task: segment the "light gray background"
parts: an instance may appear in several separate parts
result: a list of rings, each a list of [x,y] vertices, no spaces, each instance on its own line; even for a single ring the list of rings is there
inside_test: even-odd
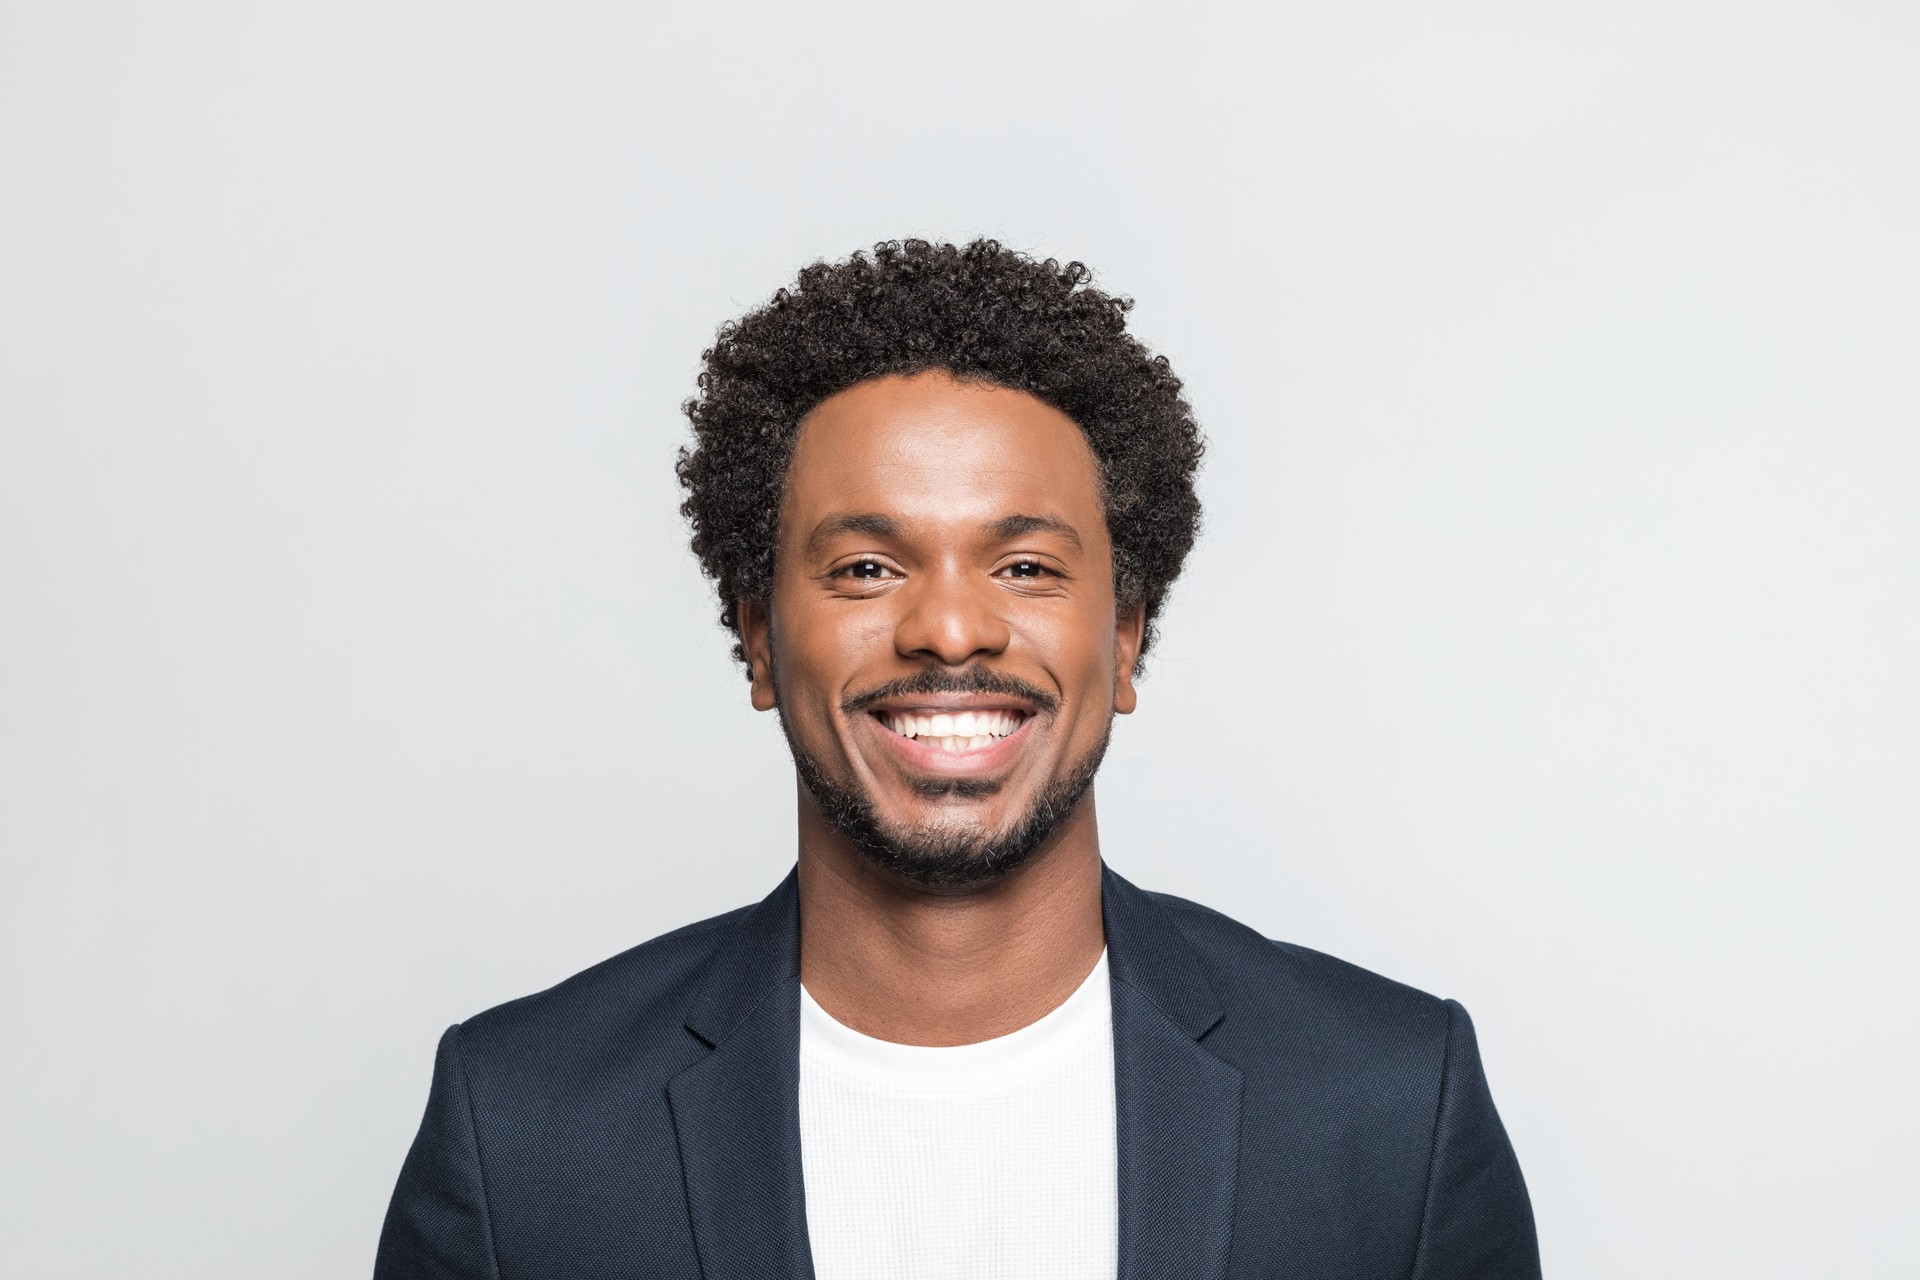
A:
[[[1911,1277],[1920,1266],[1915,1091],[1916,465],[1920,31],[1912,4],[1291,5],[1184,10],[1087,5],[61,4],[0,8],[0,848],[0,1232],[12,1276],[321,1277],[364,1275],[443,1026],[680,924],[762,896],[791,862],[791,776],[774,723],[751,712],[680,528],[671,461],[701,347],[806,262],[898,235],[973,236],[1092,263],[1183,374],[1210,438],[1206,535],[1166,617],[1164,645],[1099,787],[1108,860],[1126,875],[1467,1004],[1532,1191],[1553,1277]]]

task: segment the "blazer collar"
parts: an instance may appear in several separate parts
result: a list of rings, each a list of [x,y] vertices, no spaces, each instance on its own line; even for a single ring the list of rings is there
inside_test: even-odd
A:
[[[1103,865],[1102,904],[1113,998],[1120,1280],[1207,1280],[1226,1274],[1237,1176],[1242,1073],[1198,1042],[1224,1019],[1222,1004],[1169,909]],[[799,922],[796,867],[769,896],[743,915],[709,963],[684,1025],[713,1050],[670,1081],[668,1092],[697,1250],[706,1280],[813,1276],[806,1229],[798,1117]]]
[[[718,1047],[774,987],[784,983],[799,984],[799,929],[798,870],[796,865],[767,897],[746,911],[705,968],[701,986],[686,1015],[684,1026],[711,1047]]]
[[[1116,1078],[1120,1280],[1213,1280],[1227,1275],[1238,1174],[1243,1075],[1237,1067],[1210,1052],[1200,1041],[1224,1020],[1222,1004],[1169,908],[1107,868],[1103,870],[1103,910],[1111,975]]]

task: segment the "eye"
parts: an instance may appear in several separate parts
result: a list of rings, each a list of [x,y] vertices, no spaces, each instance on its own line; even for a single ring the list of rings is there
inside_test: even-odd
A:
[[[1002,570],[1014,578],[1035,579],[1050,575],[1053,571],[1037,561],[1029,560],[1022,560],[1011,563]]]
[[[879,579],[892,571],[888,567],[873,559],[861,559],[834,570],[832,576],[866,580]]]

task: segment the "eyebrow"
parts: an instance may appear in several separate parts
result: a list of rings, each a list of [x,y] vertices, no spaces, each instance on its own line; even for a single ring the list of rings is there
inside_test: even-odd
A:
[[[1050,533],[1069,541],[1077,550],[1083,549],[1080,537],[1071,525],[1055,516],[1043,515],[1018,514],[1005,517],[995,522],[992,528],[995,538],[1002,541],[1009,540],[1033,533]]]
[[[900,523],[891,517],[877,513],[842,513],[827,517],[816,526],[807,539],[806,550],[808,555],[817,554],[827,542],[842,535],[856,534],[885,539],[898,539],[901,535]],[[1033,533],[1048,533],[1061,537],[1078,550],[1083,549],[1082,541],[1073,527],[1055,515],[1014,514],[997,520],[989,528],[995,541],[1006,541]]]
[[[806,545],[808,555],[816,554],[825,543],[836,537],[846,534],[862,534],[873,537],[891,539],[899,537],[899,524],[890,517],[875,513],[842,513],[824,519],[809,535]]]

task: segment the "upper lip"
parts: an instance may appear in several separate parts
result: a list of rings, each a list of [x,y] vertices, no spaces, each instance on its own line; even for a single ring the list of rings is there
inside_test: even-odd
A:
[[[922,714],[963,711],[994,710],[1012,710],[1029,717],[1037,713],[1034,704],[1027,699],[1002,693],[942,693],[901,695],[871,704],[863,709],[870,714],[888,712]]]

